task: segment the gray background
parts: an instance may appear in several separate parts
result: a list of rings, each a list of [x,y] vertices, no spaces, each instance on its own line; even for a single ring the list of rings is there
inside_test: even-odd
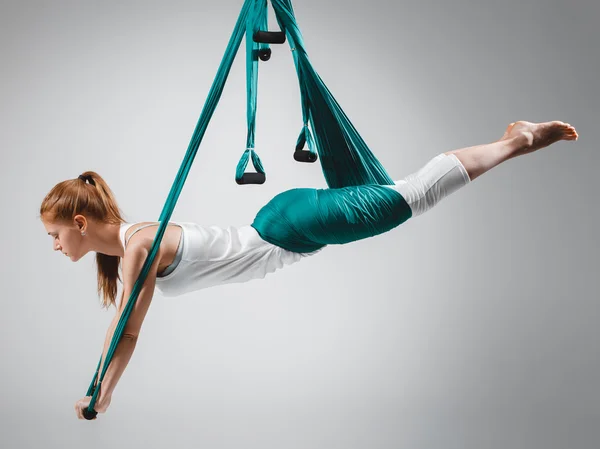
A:
[[[42,198],[55,183],[93,169],[107,179],[129,221],[157,220],[180,165],[241,8],[242,1],[169,1],[3,1],[0,10],[1,93],[0,112],[0,180],[3,306],[0,318],[0,446],[8,448],[46,447],[208,448],[595,448],[600,437],[598,250],[598,162],[600,3],[591,1],[447,1],[399,2],[295,1],[295,10],[311,61],[352,121],[395,180],[404,178],[441,152],[497,140],[510,122],[562,120],[575,126],[580,137],[503,164],[439,203],[435,208],[382,236],[327,250],[258,281],[217,287],[174,298],[155,297],[131,362],[116,389],[110,409],[93,422],[76,420],[73,406],[89,386],[113,312],[99,309],[93,252],[76,264],[56,251],[37,216]],[[232,176],[245,146],[246,122],[244,45],[241,49],[171,220],[222,226],[249,224],[260,207],[280,191],[295,187],[326,187],[319,165],[294,163],[291,155],[302,123],[297,79],[288,44],[273,47],[272,61],[261,63],[256,145],[269,177],[265,186],[237,187]]]

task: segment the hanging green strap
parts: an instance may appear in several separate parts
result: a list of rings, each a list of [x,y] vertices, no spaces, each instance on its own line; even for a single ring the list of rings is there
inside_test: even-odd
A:
[[[92,381],[86,394],[92,397],[88,408],[84,410],[84,416],[88,419],[92,419],[95,415],[94,406],[101,388],[101,384],[123,333],[126,324],[155,258],[171,216],[190,170],[199,146],[202,140],[209,122],[215,110],[221,95],[234,59],[245,32],[247,15],[255,0],[246,0],[236,24],[214,81],[212,85],[193,134],[183,161],[178,171],[162,211],[158,220],[160,224],[148,255],[115,329],[101,373],[99,372],[102,355]]]
[[[246,22],[246,32],[245,36],[246,44],[246,70],[247,100],[247,123],[248,129],[247,134],[246,149],[242,155],[236,169],[235,180],[239,183],[243,179],[244,173],[251,155],[252,163],[257,173],[266,175],[263,165],[255,149],[255,138],[258,84],[258,54],[260,50],[268,48],[268,44],[254,42],[253,36],[256,31],[268,29],[267,12],[267,4],[266,0],[261,0],[254,3],[248,15]]]
[[[307,108],[309,112],[310,121],[317,144],[317,150],[326,182],[330,189],[353,185],[375,184],[392,185],[393,180],[370,150],[311,64],[304,46],[303,39],[294,15],[293,7],[290,0],[271,0],[279,26],[286,31],[289,44],[293,50],[302,98],[304,124],[306,125]],[[308,132],[305,125],[303,132]]]
[[[241,181],[244,175],[245,170],[247,166],[251,155],[252,164],[254,167],[257,173],[265,174],[265,172],[260,159],[256,153],[252,148],[248,148],[242,155],[240,160],[236,168],[236,181]]]

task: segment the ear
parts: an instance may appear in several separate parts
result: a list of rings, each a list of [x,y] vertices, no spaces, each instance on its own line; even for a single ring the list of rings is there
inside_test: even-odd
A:
[[[76,215],[73,219],[71,226],[73,226],[77,232],[81,232],[83,230],[82,229],[86,228],[87,222],[87,220],[81,215]]]

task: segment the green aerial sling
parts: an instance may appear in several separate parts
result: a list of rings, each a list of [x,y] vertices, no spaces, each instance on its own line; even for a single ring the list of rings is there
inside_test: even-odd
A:
[[[342,109],[310,63],[290,0],[270,0],[281,31],[273,32],[268,31],[267,16],[267,0],[245,0],[244,4],[182,163],[158,220],[160,224],[148,255],[114,332],[102,371],[99,372],[102,356],[86,395],[92,397],[88,408],[82,410],[86,419],[93,419],[97,413],[94,408],[104,377],[124,330],[125,326],[159,248],[162,239],[209,122],[217,105],[237,51],[245,34],[246,38],[247,92],[247,108],[248,130],[246,147],[236,168],[235,180],[239,184],[263,184],[266,179],[266,173],[254,146],[258,73],[258,60],[267,61],[271,58],[270,44],[281,44],[289,42],[298,76],[301,96],[303,123],[294,152],[294,159],[300,162],[314,163],[319,157],[326,182],[330,189],[347,188],[349,198],[354,201],[352,186],[365,186],[368,195],[377,199],[384,210],[401,195],[391,189],[380,186],[395,184],[391,178],[369,149]],[[315,238],[309,242],[299,242],[304,252],[321,246]],[[257,219],[254,224],[260,231],[261,225],[268,229],[268,223]],[[250,159],[257,172],[244,172]],[[336,242],[342,243],[357,237],[350,236],[335,238]],[[401,214],[410,215],[410,209],[406,205]],[[362,213],[377,214],[374,207]],[[327,202],[327,188],[320,192]],[[309,123],[314,132],[314,141],[309,128]],[[356,214],[354,210],[348,209],[348,214]],[[389,222],[388,229],[396,225]],[[303,149],[306,143],[309,150]]]

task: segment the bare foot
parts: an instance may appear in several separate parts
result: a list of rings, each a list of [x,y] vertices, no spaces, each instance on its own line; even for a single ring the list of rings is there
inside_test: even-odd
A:
[[[542,148],[546,147],[560,140],[578,140],[578,135],[574,127],[567,123],[560,121],[555,121],[540,123],[535,123],[524,121],[517,121],[509,125],[504,135],[500,140],[515,139],[522,140],[523,144],[519,150],[518,155],[530,153]]]

